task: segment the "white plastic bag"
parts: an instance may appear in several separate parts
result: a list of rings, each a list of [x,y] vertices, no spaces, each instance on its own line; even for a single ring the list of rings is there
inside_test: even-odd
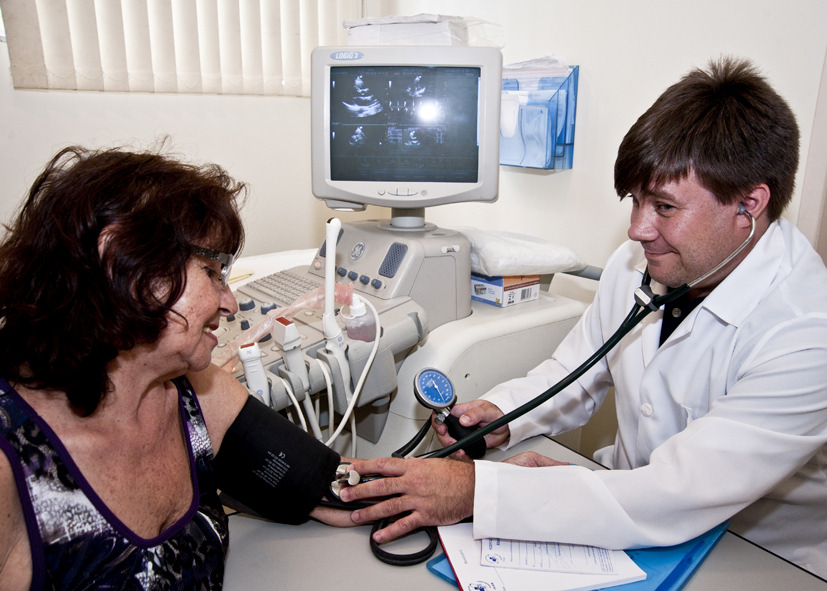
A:
[[[471,271],[489,276],[539,275],[579,270],[586,266],[572,250],[536,237],[512,232],[482,230],[464,227],[456,229],[465,235],[471,243]]]

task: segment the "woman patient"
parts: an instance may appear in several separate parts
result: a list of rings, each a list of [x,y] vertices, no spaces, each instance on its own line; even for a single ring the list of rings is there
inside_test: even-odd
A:
[[[230,494],[266,517],[295,524],[312,516],[334,524],[350,524],[349,514],[317,506],[341,458],[257,401],[229,374],[210,364],[220,318],[238,309],[227,282],[233,258],[241,249],[244,229],[237,209],[245,188],[216,166],[197,167],[159,154],[67,148],[57,155],[38,178],[0,245],[0,452],[0,589],[57,588],[220,589],[228,540],[228,523],[216,491],[243,482]],[[256,462],[272,453],[282,453],[285,475],[281,482],[255,483]]]

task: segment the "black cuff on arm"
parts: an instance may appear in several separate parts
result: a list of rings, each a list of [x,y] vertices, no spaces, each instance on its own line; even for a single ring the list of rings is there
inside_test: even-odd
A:
[[[340,460],[339,455],[255,398],[250,396],[225,435],[218,453],[212,463],[219,489],[265,518],[288,524],[298,524],[307,520],[309,514],[327,492]]]

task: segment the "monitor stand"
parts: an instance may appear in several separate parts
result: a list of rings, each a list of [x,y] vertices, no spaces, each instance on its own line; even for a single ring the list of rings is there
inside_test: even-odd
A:
[[[424,217],[425,208],[410,208],[404,209],[396,208],[392,208],[391,218],[389,226],[390,229],[402,231],[411,230],[436,229],[436,226],[430,223],[426,224]]]

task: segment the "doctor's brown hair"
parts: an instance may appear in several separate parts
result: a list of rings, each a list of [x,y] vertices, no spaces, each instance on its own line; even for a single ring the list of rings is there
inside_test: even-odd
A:
[[[795,117],[787,103],[746,60],[723,58],[710,63],[708,71],[696,69],[667,89],[630,129],[621,143],[615,165],[615,189],[620,197],[658,187],[668,182],[683,180],[693,171],[702,185],[724,204],[735,203],[759,184],[766,183],[770,190],[770,199],[767,210],[770,221],[777,220],[791,199],[799,158],[799,131]]]

